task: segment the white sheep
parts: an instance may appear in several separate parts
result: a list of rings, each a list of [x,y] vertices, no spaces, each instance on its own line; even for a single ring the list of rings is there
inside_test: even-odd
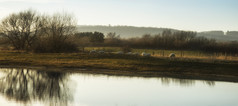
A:
[[[96,50],[92,50],[91,49],[90,54],[96,53]]]
[[[129,55],[132,55],[134,53],[131,52],[129,52],[125,54]]]
[[[101,50],[102,51],[98,51],[99,55],[100,54],[106,53],[105,52]]]
[[[142,54],[141,55],[146,57],[150,57],[152,55],[149,53],[142,52]]]
[[[175,58],[176,57],[175,53],[170,53],[169,57],[171,58]]]
[[[123,51],[119,51],[115,54],[124,54]]]

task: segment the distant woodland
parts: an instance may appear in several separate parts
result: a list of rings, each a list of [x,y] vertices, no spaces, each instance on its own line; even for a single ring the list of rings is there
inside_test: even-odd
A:
[[[128,38],[135,37],[139,37],[145,34],[149,34],[153,35],[158,34],[163,34],[161,33],[165,30],[170,30],[173,32],[179,31],[179,30],[168,28],[161,28],[147,27],[143,27],[125,26],[99,26],[101,25],[96,26],[92,26],[80,25],[81,26],[77,26],[77,31],[82,32],[95,32],[95,31],[104,33],[105,34],[112,32],[114,32],[121,36],[121,38]],[[197,36],[203,36],[210,39],[214,39],[218,41],[238,41],[238,31],[229,31],[225,32],[221,31],[206,31],[202,32],[197,32]]]
[[[72,16],[66,13],[49,15],[42,15],[35,11],[31,10],[27,10],[17,13],[13,13],[1,20],[0,27],[0,43],[3,49],[10,48],[15,50],[32,52],[47,53],[75,52],[84,51],[83,47],[96,46],[114,47],[129,48],[157,49],[170,50],[193,50],[207,52],[217,52],[227,54],[227,53],[235,55],[238,53],[238,43],[237,41],[238,37],[237,32],[233,31],[229,31],[225,33],[221,31],[198,32],[188,31],[182,31],[173,29],[163,28],[150,28],[142,27],[120,26],[77,26],[76,22]]]
[[[218,52],[226,54],[226,53],[233,54],[237,54],[238,52],[238,42],[234,41],[230,42],[218,42],[214,39],[209,39],[205,37],[201,36],[197,36],[196,32],[187,31],[183,31],[171,32],[173,31],[167,29],[162,32],[162,34],[157,34],[153,35],[149,34],[144,34],[144,35],[140,37],[122,38],[118,35],[115,33],[109,33],[105,35],[107,36],[103,36],[102,37],[103,33],[99,34],[102,35],[96,39],[98,40],[92,39],[94,38],[93,36],[99,35],[98,32],[93,32],[95,33],[89,32],[84,32],[76,33],[75,36],[78,41],[75,42],[78,42],[78,47],[90,46],[94,46],[119,47],[142,48],[145,49],[153,49],[174,50],[194,50],[206,52]]]

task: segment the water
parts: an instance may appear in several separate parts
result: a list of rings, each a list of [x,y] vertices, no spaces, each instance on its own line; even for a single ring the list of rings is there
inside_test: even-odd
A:
[[[238,83],[212,81],[192,80],[169,78],[154,78],[132,77],[123,77],[102,75],[98,75],[78,73],[68,73],[50,72],[22,69],[0,69],[0,103],[9,106],[72,106],[238,106]]]

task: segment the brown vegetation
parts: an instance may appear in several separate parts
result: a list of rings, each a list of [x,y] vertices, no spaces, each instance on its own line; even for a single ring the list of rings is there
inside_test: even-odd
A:
[[[120,35],[116,35],[115,33],[108,33],[105,39],[105,42],[100,44],[95,45],[91,43],[89,46],[94,46],[94,47],[98,46],[115,47],[124,47],[125,45],[133,48],[150,49],[171,50],[193,50],[205,52],[216,53],[221,53],[224,55],[232,55],[236,56],[238,52],[238,42],[217,42],[216,40],[212,39],[208,39],[204,37],[200,37],[196,36],[196,32],[185,31],[181,31],[173,32],[169,30],[166,30],[161,34],[154,35],[146,34],[141,37],[139,37],[124,39],[120,38]],[[76,34],[79,35],[81,34]]]
[[[38,54],[32,53],[27,53],[5,52],[0,52],[0,64],[2,68],[7,66],[14,67],[46,67],[46,69],[51,68],[70,68],[66,71],[72,71],[77,72],[77,69],[88,69],[80,72],[88,72],[105,74],[139,76],[153,77],[160,76],[167,76],[185,78],[193,78],[204,79],[219,80],[234,81],[238,81],[237,77],[238,73],[237,71],[238,67],[237,62],[229,61],[204,62],[191,59],[178,59],[170,60],[166,58],[145,57],[133,55],[119,55],[111,53],[106,53],[102,54],[96,53],[97,54],[81,53],[36,53]],[[93,69],[95,71],[89,71]]]
[[[91,32],[75,33],[76,22],[74,21],[73,17],[67,14],[41,15],[32,10],[28,10],[19,13],[15,13],[10,15],[3,20],[0,25],[0,29],[1,41],[9,43],[18,52],[4,52],[0,53],[0,65],[14,66],[18,65],[23,66],[38,66],[66,68],[83,68],[121,70],[135,74],[142,73],[149,76],[157,75],[189,76],[218,76],[224,78],[231,78],[234,80],[238,81],[237,63],[236,61],[219,60],[215,60],[211,62],[207,61],[197,61],[197,59],[175,59],[171,60],[167,58],[148,57],[144,57],[136,55],[119,55],[102,51],[100,53],[90,54],[86,52],[76,53],[65,53],[68,52],[78,52],[78,47],[95,46],[107,46],[111,47],[114,46],[121,47],[121,50],[125,52],[130,52],[133,48],[173,50],[193,50],[207,52],[219,52],[215,54],[224,54],[227,58],[227,54],[236,56],[238,52],[238,42],[217,42],[214,40],[196,36],[196,32],[182,31],[171,32],[169,29],[160,34],[154,35],[147,34],[141,37],[126,39],[121,39],[120,36],[115,33],[108,33],[105,39],[103,32]],[[184,57],[184,53],[181,51],[181,57]],[[152,55],[156,56],[153,50]],[[161,56],[165,56],[164,51]]]
[[[14,13],[3,19],[0,25],[0,29],[1,37],[7,38],[7,41],[8,39],[10,45],[14,47],[14,49],[19,50],[23,50],[37,52],[68,52],[77,51],[77,47],[68,40],[70,35],[71,37],[74,33],[76,23],[73,18],[73,17],[65,13],[63,14],[55,14],[51,16],[49,15],[40,15],[36,12],[32,10],[26,10],[28,11],[23,11],[18,13]]]

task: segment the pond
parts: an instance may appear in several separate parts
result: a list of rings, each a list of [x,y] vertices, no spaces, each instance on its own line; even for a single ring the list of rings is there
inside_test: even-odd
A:
[[[162,77],[155,78],[133,77],[113,76],[96,74],[76,73],[47,72],[42,70],[35,70],[11,68],[0,68],[0,104],[3,104],[7,106],[45,106],[238,106],[238,83],[227,82],[211,81],[195,80],[181,79]]]

